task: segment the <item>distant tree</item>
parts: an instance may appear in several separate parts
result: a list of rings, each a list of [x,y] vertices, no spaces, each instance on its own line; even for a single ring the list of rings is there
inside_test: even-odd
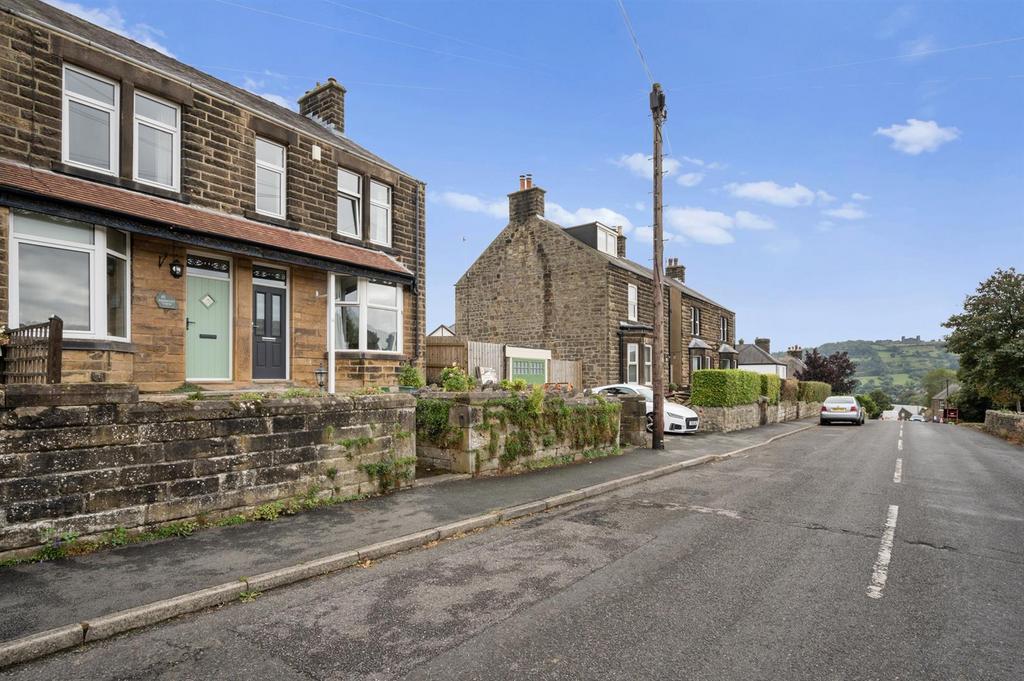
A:
[[[980,283],[975,293],[967,296],[962,313],[951,316],[943,325],[952,330],[947,339],[948,350],[960,355],[960,377],[962,386],[972,386],[979,396],[988,398],[999,404],[1015,404],[1019,413],[1024,395],[1024,274],[1010,268],[1006,270],[997,269],[991,277]]]
[[[947,368],[935,368],[925,373],[921,380],[921,385],[926,395],[926,399],[929,405],[934,396],[946,388],[947,384],[955,382],[956,376],[956,372]]]
[[[850,360],[847,352],[836,352],[826,356],[819,353],[816,348],[805,354],[804,360],[806,367],[803,371],[797,372],[797,379],[807,381],[820,381],[831,385],[833,394],[852,394],[858,382],[852,378],[858,366]]]
[[[862,394],[857,396],[867,414],[868,418],[877,419],[880,415],[881,411],[870,395],[871,394]]]
[[[869,396],[875,404],[879,410],[879,412],[885,411],[893,408],[893,404],[888,394],[884,391],[880,389],[877,389],[870,392]]]
[[[984,422],[986,410],[994,408],[991,398],[979,395],[974,386],[969,383],[964,383],[960,388],[950,399],[950,403],[957,407],[959,420],[970,422]]]

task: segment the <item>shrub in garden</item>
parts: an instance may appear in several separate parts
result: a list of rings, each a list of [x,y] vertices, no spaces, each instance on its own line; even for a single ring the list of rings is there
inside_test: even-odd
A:
[[[756,403],[761,393],[761,382],[760,375],[753,372],[733,369],[709,369],[694,371],[691,381],[691,404],[696,406],[723,407]]]
[[[782,382],[780,394],[782,402],[792,402],[797,401],[799,394],[799,381],[794,378],[792,379],[784,379]]]
[[[417,388],[422,388],[425,384],[424,378],[414,365],[410,364],[406,364],[401,369],[398,375],[398,383],[400,387]]]
[[[461,367],[454,365],[446,367],[440,373],[441,386],[445,392],[464,392],[470,390],[474,385],[474,381]]]
[[[826,383],[815,381],[799,381],[798,400],[804,402],[822,402],[830,396],[832,391],[831,386]]]
[[[868,418],[875,419],[879,417],[881,413],[881,411],[876,404],[871,396],[867,394],[857,395],[857,398],[860,402],[868,417]]]
[[[769,404],[775,405],[779,403],[782,381],[778,376],[773,374],[760,374],[760,394],[767,398]]]

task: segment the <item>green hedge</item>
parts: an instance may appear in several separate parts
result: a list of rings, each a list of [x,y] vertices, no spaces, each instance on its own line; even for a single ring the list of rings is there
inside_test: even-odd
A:
[[[697,406],[722,407],[756,403],[761,393],[761,382],[759,374],[742,370],[728,369],[709,369],[694,371],[691,381],[691,404]]]
[[[769,404],[776,405],[779,401],[782,381],[777,375],[771,374],[760,374],[760,394],[767,398]]]
[[[825,383],[816,381],[799,381],[798,400],[804,402],[822,402],[831,395],[831,386]]]
[[[782,381],[781,392],[781,399],[785,402],[793,402],[798,400],[799,392],[799,381],[794,378],[788,378]]]

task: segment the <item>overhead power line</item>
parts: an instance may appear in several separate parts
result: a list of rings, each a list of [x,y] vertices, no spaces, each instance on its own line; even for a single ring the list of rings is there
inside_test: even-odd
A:
[[[655,81],[637,37],[628,14],[622,0],[617,0],[625,25],[631,37],[634,46],[647,76],[650,83],[653,85]]]

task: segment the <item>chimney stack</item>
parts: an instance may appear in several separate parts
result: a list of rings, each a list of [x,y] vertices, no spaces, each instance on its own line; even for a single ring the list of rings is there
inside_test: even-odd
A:
[[[522,222],[537,216],[543,217],[545,212],[545,191],[533,184],[532,174],[520,175],[519,190],[508,195],[509,201],[509,222]]]
[[[755,338],[755,345],[763,350],[767,353],[771,353],[770,346],[770,339],[766,338]]]
[[[624,233],[624,229],[621,225],[616,227],[617,232],[616,245],[617,257],[622,258],[626,258],[626,237]]]
[[[322,84],[318,82],[316,86],[300,97],[298,101],[300,114],[319,122],[340,133],[344,133],[345,114],[344,109],[345,88],[338,83],[333,77],[329,77],[326,83]]]
[[[792,357],[799,359],[803,359],[803,348],[798,345],[792,345],[787,350],[787,354]]]
[[[665,270],[665,275],[681,283],[685,283],[685,266],[680,264],[679,263],[678,258],[669,258]]]

